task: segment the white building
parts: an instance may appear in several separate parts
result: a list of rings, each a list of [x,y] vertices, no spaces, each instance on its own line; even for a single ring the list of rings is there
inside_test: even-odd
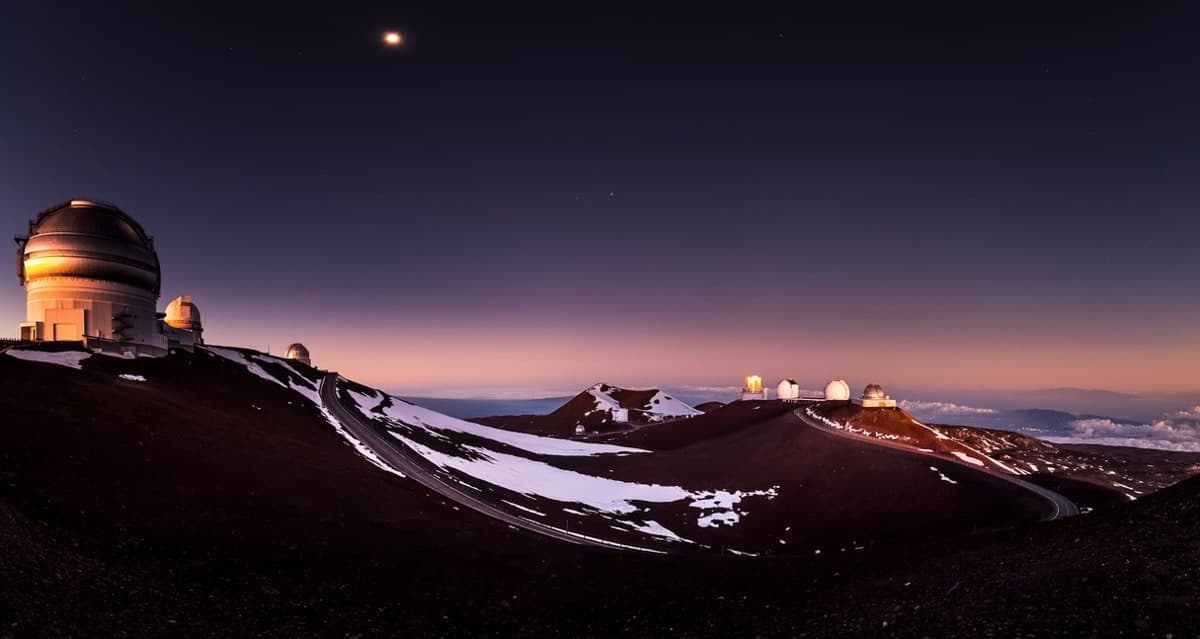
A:
[[[777,398],[781,400],[790,401],[796,401],[800,399],[800,386],[794,379],[785,379],[780,381],[777,387]]]
[[[54,341],[81,342],[91,350],[164,356],[171,341],[156,311],[161,284],[160,263],[152,240],[137,221],[113,205],[87,200],[71,200],[43,211],[30,223],[27,236],[18,238],[18,276],[26,292],[26,321],[19,325],[20,339],[33,342]]]
[[[750,375],[745,378],[745,384],[742,390],[741,400],[763,400],[767,399],[767,391],[763,388],[761,376],[756,375]]]
[[[167,306],[162,328],[171,348],[182,348],[190,351],[195,345],[203,344],[203,328],[199,310],[190,296],[184,295],[174,299]]]
[[[861,398],[857,402],[865,408],[895,408],[897,404],[896,401],[885,394],[881,386],[877,384],[869,384],[864,390]]]
[[[841,379],[836,379],[828,383],[825,388],[824,397],[826,400],[841,401],[850,401],[850,388],[847,382]]]

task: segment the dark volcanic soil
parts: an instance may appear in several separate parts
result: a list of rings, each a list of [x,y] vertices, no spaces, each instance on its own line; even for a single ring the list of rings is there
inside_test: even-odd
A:
[[[235,364],[198,354],[182,359],[128,361],[94,357],[64,385],[62,367],[21,363],[0,355],[0,417],[0,637],[237,637],[550,636],[573,637],[875,636],[884,637],[1192,637],[1200,630],[1200,479],[1192,479],[1140,500],[1074,519],[1001,531],[929,536],[894,545],[789,557],[662,557],[579,548],[536,539],[451,507],[361,460],[297,395],[247,375]],[[684,459],[694,454],[668,423],[663,434],[630,434]],[[780,426],[748,439],[767,449],[785,433]],[[707,424],[716,442],[739,430],[727,420]],[[127,370],[147,375],[147,385],[115,378]]]

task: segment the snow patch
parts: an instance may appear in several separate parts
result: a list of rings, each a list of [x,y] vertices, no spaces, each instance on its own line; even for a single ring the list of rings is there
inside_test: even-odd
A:
[[[981,467],[985,466],[984,462],[959,451],[952,451],[952,455],[970,464]]]
[[[144,376],[135,374],[121,374],[117,376],[123,380],[134,382],[146,382],[147,380]]]
[[[518,509],[541,517],[545,517],[546,515],[538,511],[521,505],[511,501],[501,499],[502,502]],[[474,488],[474,487],[464,483],[465,482],[458,482],[469,487]]]
[[[70,351],[52,352],[33,350],[9,349],[6,354],[20,360],[57,365],[80,370],[82,369],[82,361],[90,357],[92,353],[81,351]]]
[[[447,416],[393,397],[391,404],[383,409],[384,417],[388,420],[401,424],[429,429],[462,433],[505,444],[535,454],[554,456],[590,456],[602,454],[632,454],[650,452],[642,449],[605,444],[590,443],[521,433],[481,425]],[[367,407],[378,406],[381,401],[375,396],[350,390],[349,394],[360,408],[359,412],[369,419],[379,417],[377,413],[371,413]]]
[[[695,543],[694,541],[683,538],[663,526],[656,521],[652,520],[648,520],[640,523],[625,521],[624,523],[644,534],[665,539],[672,542]]]
[[[221,357],[241,365],[254,375],[291,390],[306,398],[319,410],[326,422],[362,456],[369,462],[382,470],[399,477],[406,477],[400,471],[388,464],[373,451],[350,433],[330,412],[321,399],[318,392],[307,386],[290,383],[286,384],[268,373],[257,363],[249,359],[239,351],[204,345],[203,349]],[[272,358],[271,363],[283,363],[291,372],[295,372],[285,361]]]

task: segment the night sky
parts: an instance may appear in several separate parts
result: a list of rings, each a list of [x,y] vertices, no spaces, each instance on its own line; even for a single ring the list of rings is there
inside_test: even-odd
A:
[[[137,9],[61,2],[8,4],[0,12],[0,222],[15,236],[38,211],[68,198],[90,197],[116,202],[154,234],[164,271],[163,299],[191,293],[203,313],[208,341],[280,351],[291,340],[308,344],[318,364],[399,393],[473,396],[562,394],[599,380],[628,385],[734,385],[747,373],[795,377],[808,389],[840,376],[856,387],[876,380],[895,393],[1072,386],[1132,391],[1200,391],[1200,296],[1195,295],[1200,269],[1200,5],[1190,2],[1085,7],[1082,3],[902,3],[908,10],[859,3],[844,13],[727,3],[533,5],[334,3],[318,11],[298,6],[155,2]],[[0,334],[15,335],[25,297],[13,273],[0,294]],[[382,45],[389,28],[405,34],[404,47]]]

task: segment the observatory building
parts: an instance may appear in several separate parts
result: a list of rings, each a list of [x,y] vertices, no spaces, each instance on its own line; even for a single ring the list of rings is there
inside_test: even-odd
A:
[[[777,389],[777,398],[781,400],[790,401],[798,401],[800,398],[800,388],[797,382],[792,379],[784,379],[779,382]]]
[[[47,209],[30,221],[27,237],[17,237],[17,275],[27,294],[26,321],[19,325],[21,340],[37,342],[48,341],[82,342],[90,350],[157,356],[166,354],[171,342],[155,310],[161,287],[160,263],[152,240],[139,223],[114,205],[87,200],[73,200]]]
[[[745,378],[745,385],[742,390],[741,400],[763,400],[767,399],[767,394],[762,385],[762,380],[760,376],[756,375],[750,375]]]
[[[196,345],[203,344],[203,329],[199,310],[188,294],[176,298],[167,305],[164,321],[163,332],[167,335],[170,346],[188,349]]]
[[[861,398],[858,402],[865,408],[895,408],[897,404],[896,401],[885,394],[882,387],[877,384],[869,384],[864,390]]]
[[[844,380],[838,379],[830,382],[825,386],[824,397],[826,400],[841,401],[850,401],[850,389],[848,383]]]
[[[308,350],[302,343],[293,343],[286,348],[285,355],[285,359],[295,360],[311,367],[311,358]]]

